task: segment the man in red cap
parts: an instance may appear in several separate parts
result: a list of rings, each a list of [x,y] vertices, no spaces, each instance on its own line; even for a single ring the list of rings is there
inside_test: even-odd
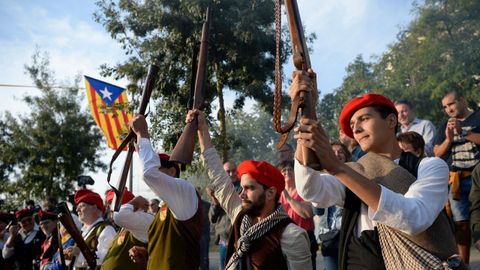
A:
[[[48,212],[41,210],[37,214],[39,222],[39,226],[46,237],[45,241],[42,244],[42,253],[40,257],[40,269],[44,269],[48,263],[50,267],[53,267],[54,262],[52,260],[54,256],[58,249],[58,234],[56,224],[57,226],[57,214],[52,212]]]
[[[103,201],[99,194],[87,189],[81,189],[76,192],[74,196],[74,200],[77,206],[77,211],[79,219],[83,224],[81,231],[86,244],[90,247],[91,250],[95,251],[97,258],[97,265],[101,265],[113,238],[115,237],[116,233],[115,229],[110,225],[106,224],[102,216],[104,209]],[[78,247],[70,248],[64,251],[66,260],[70,260],[73,256],[77,257],[75,263],[76,267],[84,267],[86,262]]]
[[[129,255],[129,250],[135,246],[147,247],[148,237],[147,232],[151,222],[153,221],[153,216],[147,213],[146,212],[148,201],[144,198],[140,196],[136,197],[129,191],[125,187],[122,199],[122,205],[119,212],[113,212],[113,219],[116,225],[120,226],[121,228],[117,235],[113,240],[104,259],[101,269],[109,270],[112,269],[142,269],[142,266],[132,261]],[[106,199],[107,203],[111,203],[114,196],[113,190],[108,190]]]
[[[137,149],[143,168],[143,174],[145,182],[152,190],[168,207],[160,209],[149,228],[148,233],[148,269],[198,269],[200,262],[200,241],[202,229],[202,206],[200,198],[195,188],[191,183],[179,178],[179,168],[177,164],[169,160],[168,155],[159,155],[155,152],[149,139],[148,124],[143,116],[137,115],[130,124],[130,128],[137,134]]]
[[[325,208],[334,205],[342,206],[344,211],[340,236],[339,263],[341,269],[443,269],[445,261],[452,267],[462,267],[462,263],[457,253],[452,230],[446,217],[442,210],[447,199],[448,167],[444,161],[438,158],[425,158],[421,159],[410,153],[402,152],[396,140],[396,131],[398,124],[396,108],[390,99],[378,94],[367,94],[349,101],[342,110],[339,121],[342,131],[348,136],[355,139],[367,154],[354,163],[343,163],[336,158],[332,150],[329,139],[318,121],[302,118],[296,131],[297,147],[295,170],[297,191],[305,200],[313,202],[314,206]],[[290,92],[293,97],[298,91],[316,91],[315,75],[311,70],[309,74],[295,73]],[[303,164],[301,152],[306,148],[311,149],[317,156],[327,174],[320,173]]]
[[[298,226],[292,221],[279,203],[279,198],[285,186],[285,181],[281,172],[274,166],[264,161],[247,160],[239,164],[237,170],[242,190],[239,196],[228,175],[223,168],[219,157],[212,143],[203,112],[196,110],[188,112],[187,122],[191,121],[196,117],[198,121],[198,135],[205,168],[212,182],[211,186],[215,191],[215,196],[232,222],[232,229],[228,245],[225,266],[226,270],[237,269],[312,269],[309,239],[306,231]]]
[[[9,229],[9,236],[2,251],[3,258],[6,259],[13,257],[14,263],[14,269],[33,269],[33,262],[39,259],[42,252],[41,246],[46,236],[41,232],[35,224],[33,217],[34,212],[26,208],[18,210],[15,214],[16,220],[18,221],[20,226],[16,225],[11,225]]]

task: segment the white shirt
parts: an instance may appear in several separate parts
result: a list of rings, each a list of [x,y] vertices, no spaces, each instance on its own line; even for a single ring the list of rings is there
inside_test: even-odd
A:
[[[167,204],[175,219],[182,221],[185,221],[193,217],[198,208],[198,199],[195,187],[190,183],[182,179],[172,177],[158,170],[161,166],[159,155],[154,150],[149,140],[144,138],[141,138],[138,143],[138,153],[143,166],[143,174],[145,183],[149,186],[156,195]]]
[[[126,229],[131,232],[134,237],[140,241],[144,243],[148,243],[148,230],[150,226],[154,219],[154,216],[148,213],[141,211],[134,211],[133,205],[127,203],[121,206],[119,212],[114,212],[113,217],[114,221],[117,225]]]
[[[401,231],[410,235],[415,235],[424,231],[431,226],[441,211],[444,207],[448,197],[448,166],[441,158],[423,158],[419,164],[417,180],[412,184],[404,195],[394,192],[381,185],[381,194],[376,212],[368,207],[362,202],[360,217],[357,224],[356,234],[358,237],[363,230],[373,230],[376,221]],[[308,167],[301,165],[296,159],[295,164],[295,178],[297,190],[299,194],[304,200],[312,202],[317,207],[326,208],[332,205],[343,206],[345,198],[345,186],[333,176],[328,174],[323,174]]]
[[[412,131],[415,132],[419,134],[423,137],[425,143],[425,147],[424,148],[426,156],[430,156],[430,157],[434,156],[433,148],[433,144],[435,135],[435,128],[431,121],[415,118],[408,125],[408,127],[404,127],[403,125],[400,125],[402,134],[403,133],[408,131]]]
[[[215,191],[215,196],[218,200],[220,204],[227,214],[232,224],[242,209],[240,198],[228,175],[225,171],[218,155],[214,148],[209,148],[202,153],[202,157],[207,174],[212,181],[212,186]],[[308,236],[305,230],[293,223],[289,223],[283,232],[280,241],[281,248],[286,261],[288,269],[312,269],[311,255],[310,250],[310,244]]]
[[[107,224],[98,237],[98,242],[96,254],[97,258],[97,265],[101,265],[111,243],[111,242],[116,235],[115,229],[111,226]],[[81,230],[83,239],[86,239],[94,231],[93,229],[96,224],[103,221],[101,217],[96,220],[90,226],[84,225]],[[80,267],[86,264],[86,261],[82,253],[76,259],[75,266]]]

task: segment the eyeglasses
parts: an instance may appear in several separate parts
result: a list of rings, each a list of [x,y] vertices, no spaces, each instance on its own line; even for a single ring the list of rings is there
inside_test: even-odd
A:
[[[228,174],[232,173],[236,173],[236,170],[234,169],[232,170],[225,170]]]

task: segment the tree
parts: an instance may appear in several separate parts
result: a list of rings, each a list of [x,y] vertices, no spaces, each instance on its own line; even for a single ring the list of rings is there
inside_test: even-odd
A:
[[[376,77],[383,87],[381,92],[394,99],[406,98],[416,105],[418,115],[428,119],[438,125],[445,118],[440,105],[440,100],[447,92],[455,90],[461,92],[470,102],[471,107],[475,109],[480,98],[480,41],[479,37],[480,21],[480,2],[473,0],[460,1],[446,0],[427,0],[424,4],[415,6],[416,19],[412,21],[406,29],[400,32],[398,42],[391,45],[388,51],[383,54],[375,68]]]
[[[80,76],[71,87],[63,87],[59,90],[54,87],[56,83],[53,72],[49,70],[48,56],[36,52],[32,57],[33,63],[24,67],[41,93],[39,96],[27,96],[23,99],[32,111],[26,116],[21,116],[17,118],[7,111],[0,121],[1,135],[0,143],[2,148],[0,167],[2,175],[1,189],[9,192],[13,199],[19,202],[29,198],[37,198],[45,196],[52,196],[64,198],[73,191],[72,182],[87,169],[91,171],[106,167],[99,159],[101,135],[92,118],[80,105],[80,100],[86,99],[80,95],[78,86]]]
[[[260,108],[261,104],[256,104],[253,108],[253,112],[250,113],[239,110],[232,110],[227,115],[227,123],[230,127],[231,132],[229,137],[228,144],[231,145],[229,155],[231,160],[237,163],[248,159],[261,160],[265,160],[274,164],[277,162],[277,152],[275,147],[279,140],[280,136],[273,128],[271,115]]]
[[[187,104],[191,74],[192,49],[200,37],[200,31],[207,5],[213,12],[211,25],[207,85],[207,106],[205,110],[208,115],[211,111],[210,102],[217,97],[219,104],[218,116],[220,131],[218,140],[221,154],[224,160],[228,159],[228,150],[226,120],[223,89],[228,89],[236,94],[236,107],[242,108],[245,98],[250,97],[260,102],[262,108],[272,111],[272,96],[271,85],[273,78],[275,48],[274,37],[274,0],[254,1],[238,1],[234,0],[218,1],[207,0],[187,1],[174,0],[142,1],[123,0],[119,1],[103,0],[97,2],[99,9],[94,18],[104,26],[114,39],[120,42],[130,58],[125,62],[112,67],[103,66],[104,75],[114,75],[118,77],[128,77],[132,82],[144,77],[145,63],[154,62],[162,68],[158,90],[154,95],[157,103],[153,125],[153,139],[163,139],[164,148],[168,150],[173,147],[184,125],[185,104]],[[286,60],[288,53],[283,53],[282,62]],[[284,43],[284,52],[289,44]]]
[[[373,64],[365,62],[362,56],[358,55],[353,62],[348,65],[346,69],[347,74],[343,79],[342,85],[339,88],[335,89],[333,93],[325,95],[321,100],[317,108],[317,112],[319,115],[323,126],[330,138],[338,138],[338,128],[339,130],[338,119],[341,111],[344,105],[353,97],[359,96],[369,92],[379,92],[378,82],[377,84],[373,70]]]

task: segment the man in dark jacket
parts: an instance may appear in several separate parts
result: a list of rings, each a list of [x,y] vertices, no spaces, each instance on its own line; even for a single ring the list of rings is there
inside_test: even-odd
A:
[[[15,216],[20,226],[16,225],[12,225],[9,230],[9,237],[2,251],[3,258],[7,259],[13,257],[14,259],[14,269],[24,270],[39,269],[38,264],[34,268],[34,262],[38,261],[40,256],[42,253],[42,244],[45,239],[45,235],[39,230],[34,221],[33,216],[33,211],[24,208],[16,212]]]

